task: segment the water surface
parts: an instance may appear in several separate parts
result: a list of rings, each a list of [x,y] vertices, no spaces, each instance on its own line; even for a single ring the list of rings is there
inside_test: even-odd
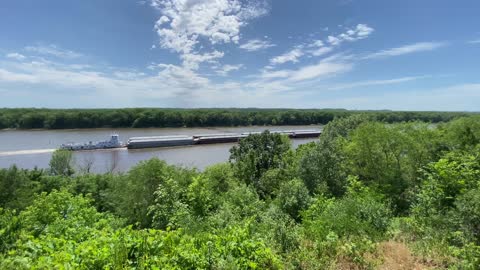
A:
[[[190,135],[226,133],[239,133],[251,131],[278,130],[321,129],[321,126],[276,126],[272,127],[255,126],[251,127],[226,127],[204,128],[161,128],[139,129],[89,129],[67,130],[10,130],[0,131],[0,167],[6,168],[14,164],[22,168],[47,168],[49,161],[54,150],[63,143],[97,141],[109,139],[110,134],[118,132],[121,140],[126,141],[131,137],[145,136]],[[140,161],[156,157],[165,160],[167,163],[202,169],[213,164],[227,161],[229,156],[229,150],[235,143],[198,145],[189,146],[162,148],[127,150],[127,148],[74,152],[74,159],[77,170],[90,170],[91,172],[126,171]],[[313,141],[316,139],[294,139],[291,146],[296,147],[301,144]]]

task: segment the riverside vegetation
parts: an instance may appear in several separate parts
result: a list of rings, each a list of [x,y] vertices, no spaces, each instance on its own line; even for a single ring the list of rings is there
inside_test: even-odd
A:
[[[82,174],[71,170],[71,152],[57,151],[52,157],[50,170],[25,170],[14,167],[0,170],[0,269],[7,269],[480,269],[480,118],[474,115],[435,125],[423,122],[384,123],[368,114],[335,119],[325,126],[319,141],[291,149],[288,138],[267,132],[247,137],[232,149],[229,162],[212,166],[202,171],[168,165],[159,159],[145,160],[125,174]]]
[[[325,124],[336,118],[349,116],[361,112],[336,109],[214,109],[166,109],[144,108],[117,109],[29,109],[22,108],[14,109],[0,108],[0,129],[10,128],[21,129],[61,129],[84,128],[135,128],[158,127],[202,127],[225,126],[274,125],[294,125]],[[403,112],[381,111],[363,111],[378,121],[391,123],[416,120],[437,123],[451,120],[457,117],[470,115],[472,113],[452,112]]]

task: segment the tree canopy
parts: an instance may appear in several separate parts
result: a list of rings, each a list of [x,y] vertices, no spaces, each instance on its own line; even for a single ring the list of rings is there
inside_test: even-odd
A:
[[[232,148],[229,162],[214,165],[202,171],[170,165],[156,158],[141,162],[125,173],[92,174],[87,171],[73,171],[68,153],[60,151],[53,155],[50,169],[25,170],[15,166],[0,170],[0,269],[297,269],[389,269],[393,265],[410,269],[480,269],[480,118],[476,116],[461,118],[437,125],[416,121],[397,123],[382,122],[370,115],[354,115],[333,120],[327,125],[318,141],[293,149],[285,136],[268,132],[248,136]]]

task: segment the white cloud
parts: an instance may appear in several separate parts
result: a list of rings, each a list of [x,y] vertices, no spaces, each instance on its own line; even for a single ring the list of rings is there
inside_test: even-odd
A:
[[[320,48],[313,50],[312,49],[309,53],[313,55],[314,56],[321,56],[330,52],[334,50],[333,49],[332,47],[320,47]]]
[[[374,29],[365,24],[358,24],[353,28],[348,29],[343,33],[342,33],[337,36],[328,36],[325,41],[319,39],[297,45],[290,51],[282,55],[274,57],[270,61],[270,65],[281,64],[289,62],[297,63],[300,57],[306,55],[309,57],[313,56],[318,57],[329,53],[333,51],[335,47],[339,46],[342,42],[347,41],[351,42],[367,38],[374,30]],[[328,43],[328,46],[324,45]]]
[[[289,77],[292,72],[291,70],[282,70],[274,71],[264,70],[260,76],[261,79],[270,79],[281,78],[285,78]]]
[[[327,39],[328,43],[329,43],[333,46],[337,46],[341,44],[342,42],[347,41],[352,42],[350,41],[355,41],[367,38],[372,32],[373,34],[374,29],[365,24],[357,24],[356,28],[347,29],[347,31],[336,36],[328,36]]]
[[[227,76],[230,72],[238,70],[242,68],[243,66],[243,64],[234,65],[230,65],[226,64],[228,65],[223,65],[221,68],[216,71],[218,75],[223,76]]]
[[[387,57],[397,56],[414,53],[419,52],[427,51],[431,51],[437,49],[441,47],[446,46],[446,43],[442,42],[420,42],[403,46],[389,49],[380,51],[375,53],[372,53],[364,57],[364,59],[382,58]]]
[[[249,40],[249,41],[239,46],[240,49],[243,49],[251,52],[260,50],[265,49],[276,46],[275,44],[271,44],[270,42],[262,40],[256,39],[252,39],[254,40]]]
[[[340,44],[341,42],[342,41],[338,38],[333,36],[328,36],[327,40],[331,45],[336,46]]]
[[[246,25],[251,19],[264,15],[268,10],[264,1],[217,0],[213,1],[209,0],[152,0],[152,6],[158,9],[163,14],[157,22],[155,28],[160,38],[160,45],[164,48],[169,49],[180,54],[187,66],[197,66],[188,61],[193,58],[208,61],[212,59],[206,56],[214,55],[211,53],[199,53],[197,47],[201,40],[205,40],[211,45],[231,43],[238,43],[240,36],[240,28]],[[220,56],[215,51],[214,56]]]
[[[324,42],[321,40],[316,40],[312,42],[307,46],[310,47],[320,47],[324,46]]]
[[[351,63],[332,62],[326,61],[322,61],[315,65],[305,66],[294,72],[293,72],[289,78],[289,80],[294,82],[315,79],[322,78],[335,75],[337,74],[346,72],[351,70],[353,66]]]
[[[468,42],[468,43],[473,44],[480,44],[480,39],[476,39],[478,40],[473,40]]]
[[[19,62],[12,59],[0,59],[0,89],[10,89],[2,92],[1,106],[94,107],[176,106],[181,107],[340,107],[354,109],[381,109],[466,110],[479,110],[480,98],[480,84],[463,84],[433,89],[404,89],[400,91],[387,91],[382,95],[367,93],[359,90],[357,97],[353,94],[346,97],[330,96],[323,90],[342,89],[374,85],[386,85],[412,81],[423,77],[406,77],[383,80],[374,80],[335,85],[330,88],[319,86],[320,82],[353,69],[353,59],[347,56],[336,54],[313,65],[304,66],[297,69],[268,70],[248,81],[230,81],[223,83],[214,82],[192,70],[181,66],[164,64],[155,64],[156,69],[152,70],[152,74],[147,74],[134,70],[128,70],[111,67],[99,71],[94,65],[90,66],[81,63],[69,64],[46,60],[26,61]],[[225,70],[232,69],[233,65],[224,65]],[[27,59],[34,59],[27,54]],[[50,98],[54,92],[55,99]],[[105,100],[113,101],[105,104]]]
[[[314,65],[302,67],[298,69],[277,71],[265,70],[264,74],[245,81],[227,81],[223,83],[213,81],[189,67],[166,64],[158,64],[152,63],[149,69],[150,74],[133,70],[128,70],[112,67],[103,67],[100,71],[96,65],[85,65],[81,63],[72,63],[66,64],[59,60],[55,61],[31,57],[35,61],[24,61],[0,60],[0,88],[16,89],[9,92],[9,99],[0,100],[0,106],[18,106],[18,104],[37,106],[36,104],[51,104],[48,106],[75,107],[81,102],[82,106],[105,107],[104,100],[113,100],[116,106],[145,106],[149,104],[153,106],[221,106],[267,106],[263,101],[268,100],[268,106],[275,104],[279,106],[284,105],[295,97],[286,92],[295,89],[299,85],[315,80],[321,80],[349,70],[352,64],[342,63],[342,59],[331,57]],[[230,72],[241,69],[243,65],[224,65],[219,67],[217,63],[217,68],[215,72],[219,75],[226,75]],[[50,96],[54,91],[57,101],[46,100],[45,96]],[[281,96],[275,94],[282,91]]]
[[[43,55],[49,55],[61,58],[77,58],[82,56],[83,55],[70,50],[66,50],[59,47],[56,45],[52,44],[45,46],[41,45],[35,46],[28,46],[24,48],[26,51],[35,53]]]
[[[204,62],[215,63],[216,60],[223,57],[225,53],[217,51],[213,51],[213,52],[203,54],[199,54],[189,53],[181,55],[183,62],[184,67],[191,69],[196,70],[199,68],[199,64]]]
[[[282,79],[284,83],[295,83],[305,81],[321,79],[340,74],[349,71],[353,68],[353,64],[347,61],[343,58],[339,56],[335,56],[324,59],[316,64],[303,66],[298,69],[294,70],[272,70],[264,69],[262,73],[259,77],[263,80],[278,79]]]
[[[26,59],[27,58],[23,55],[18,53],[9,53],[5,55],[7,56],[5,57],[21,61],[22,60]]]
[[[412,76],[408,77],[404,77],[392,79],[380,80],[370,80],[354,82],[350,83],[340,84],[329,87],[327,88],[330,90],[340,90],[354,88],[372,86],[385,85],[396,84],[413,81],[421,79],[426,78],[426,76]]]
[[[298,58],[299,58],[304,55],[303,51],[301,49],[297,48],[294,49],[282,55],[275,57],[270,60],[270,62],[272,65],[281,64],[289,62],[293,62],[294,63],[298,62]]]

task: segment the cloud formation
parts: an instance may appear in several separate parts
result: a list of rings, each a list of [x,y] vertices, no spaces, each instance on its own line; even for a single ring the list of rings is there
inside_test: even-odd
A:
[[[47,55],[54,56],[60,58],[65,58],[69,59],[78,58],[82,56],[84,56],[83,55],[73,51],[63,49],[56,45],[52,44],[48,45],[44,45],[28,46],[24,48],[25,51],[38,54],[41,55]]]
[[[257,39],[253,39],[239,46],[240,49],[246,50],[250,52],[261,50],[276,46],[276,45],[264,40]]]
[[[328,88],[330,90],[340,90],[353,88],[366,87],[373,86],[386,85],[397,84],[406,82],[415,81],[421,79],[426,78],[426,76],[412,76],[408,77],[404,77],[392,79],[380,80],[370,80],[347,83],[335,85]]]
[[[363,58],[365,59],[369,59],[382,58],[396,56],[426,51],[432,51],[439,48],[446,46],[447,44],[443,42],[420,42],[418,43],[410,44],[381,51],[369,54]]]
[[[8,58],[15,59],[20,61],[25,59],[26,57],[24,55],[17,53],[10,53],[6,54],[7,59]]]
[[[201,53],[199,44],[203,41],[207,43],[210,47],[219,44],[238,43],[240,38],[240,29],[244,26],[251,20],[267,13],[266,4],[262,1],[217,0],[213,1],[209,0],[152,0],[152,5],[159,10],[163,14],[158,20],[155,26],[156,31],[160,39],[160,44],[162,48],[169,49],[180,54],[185,66],[193,69],[198,68],[199,63],[222,57],[221,52],[211,52]]]
[[[270,63],[273,65],[283,64],[289,62],[291,62],[296,63],[300,57],[304,55],[304,53],[300,48],[296,48],[279,56],[275,57],[270,60]]]
[[[224,65],[220,68],[216,70],[216,73],[221,76],[227,76],[230,72],[239,70],[240,69],[244,66],[242,65],[244,64],[232,65],[226,64],[228,65]]]
[[[345,32],[340,34],[336,36],[329,36],[327,37],[327,41],[330,45],[335,46],[339,46],[342,42],[346,41],[350,42],[359,40],[367,38],[372,32],[373,34],[374,29],[365,24],[358,24],[353,28],[347,29]]]
[[[304,42],[295,46],[294,49],[283,54],[270,59],[270,64],[269,68],[273,68],[274,64],[275,65],[281,64],[289,62],[297,63],[302,56],[312,56],[317,57],[322,56],[331,52],[337,47],[341,45],[345,41],[351,42],[367,38],[372,32],[373,34],[374,29],[365,24],[358,24],[352,28],[348,28],[345,32],[340,34],[336,36],[329,36],[324,40],[318,39],[308,42]]]

